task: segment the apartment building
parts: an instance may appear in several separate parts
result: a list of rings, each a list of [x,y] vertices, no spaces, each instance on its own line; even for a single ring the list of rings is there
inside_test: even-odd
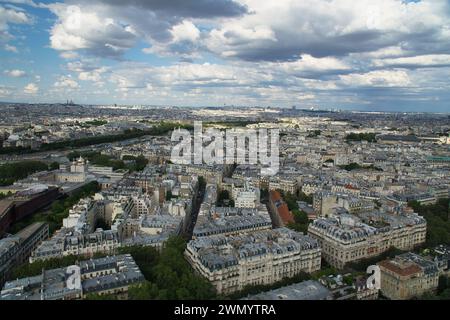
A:
[[[404,250],[410,250],[425,242],[426,232],[426,220],[422,217],[415,214],[405,215],[395,215],[379,213],[365,216],[365,221],[372,224],[364,223],[361,218],[347,214],[343,214],[337,217],[329,218],[319,218],[309,225],[308,230],[308,235],[318,240],[322,248],[322,253],[323,257],[328,263],[337,268],[342,269],[348,263],[371,257],[376,256],[388,250],[389,248],[394,247]]]
[[[165,241],[169,239],[170,236],[179,234],[183,225],[183,218],[179,216],[173,216],[165,214],[167,215],[147,215],[139,217],[139,219],[126,219],[117,226],[122,240],[122,246],[131,246],[135,245],[152,246],[159,250],[161,249]]]
[[[301,187],[301,191],[305,194],[307,195],[311,195],[321,190],[322,190],[322,185],[311,181],[304,181]]]
[[[232,197],[235,203],[235,207],[242,208],[256,208],[260,203],[260,192],[259,188],[256,188],[250,185],[250,184],[247,180],[242,187],[233,185],[232,190]]]
[[[346,209],[350,213],[356,213],[370,211],[374,209],[374,205],[373,201],[367,200],[350,194],[344,193],[340,193],[324,191],[314,193],[313,200],[313,206],[315,211],[321,216],[331,216],[336,208],[342,208]]]
[[[284,177],[276,176],[278,177],[274,177],[269,180],[269,190],[281,190],[286,193],[296,194],[298,188],[297,181],[294,177],[288,176],[282,176]]]
[[[223,235],[233,235],[252,232],[259,230],[267,230],[272,228],[272,222],[265,206],[261,206],[257,209],[220,207],[212,207],[207,215],[199,216],[193,231],[193,238],[222,234]]]
[[[0,239],[0,285],[1,287],[14,267],[27,261],[32,251],[43,241],[49,237],[49,231],[48,224],[37,222],[23,229],[13,236]]]
[[[393,300],[403,300],[410,299],[414,297],[419,297],[425,293],[433,291],[437,289],[439,280],[439,269],[436,262],[426,259],[416,254],[408,252],[395,257],[394,259],[382,261],[378,263],[381,273],[381,290],[383,295]]]
[[[131,255],[127,254],[83,261],[76,265],[63,268],[48,270],[43,270],[41,274],[37,276],[20,279],[6,283],[0,294],[0,300],[71,300],[84,298],[89,294],[94,294],[103,295],[107,294],[125,298],[127,294],[129,286],[145,281],[145,279]],[[70,281],[70,283],[79,283],[81,286],[68,286],[69,281],[69,277],[73,277],[75,281]],[[75,274],[74,269],[80,270]]]
[[[210,281],[219,294],[228,294],[241,290],[248,285],[256,285],[271,284],[288,277],[292,277],[301,272],[314,272],[320,270],[321,262],[321,249],[317,241],[309,237],[285,228],[280,228],[269,230],[265,230],[231,236],[217,235],[202,237],[189,241],[185,253],[186,258],[195,270]]]

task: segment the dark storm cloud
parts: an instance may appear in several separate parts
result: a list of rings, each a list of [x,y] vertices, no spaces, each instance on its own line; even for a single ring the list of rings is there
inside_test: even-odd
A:
[[[174,0],[170,1],[158,0],[133,0],[129,1],[109,0],[70,0],[65,3],[67,9],[69,5],[78,7],[82,14],[82,27],[77,29],[66,27],[71,18],[60,7],[53,4],[53,8],[60,8],[56,13],[63,22],[59,28],[52,31],[54,36],[59,42],[53,42],[52,46],[56,49],[63,49],[68,48],[72,50],[80,49],[92,55],[117,59],[121,59],[125,51],[133,47],[141,38],[151,44],[155,43],[167,45],[167,49],[162,51],[167,52],[173,48],[173,55],[182,54],[183,58],[197,47],[184,43],[171,46],[170,42],[173,38],[171,31],[173,27],[186,19],[214,19],[226,17],[237,17],[247,13],[247,7],[230,0]],[[82,39],[82,45],[59,45],[59,43],[67,43],[67,35]],[[92,14],[105,22],[101,25],[90,28]],[[107,22],[109,18],[115,19],[113,25]],[[130,30],[125,26],[131,26]]]
[[[393,46],[400,46],[411,55],[447,53],[450,51],[450,43],[448,39],[448,10],[450,1],[439,0],[431,1],[418,1],[414,4],[395,0],[387,0],[379,4],[368,0],[360,1],[351,6],[348,1],[342,0],[315,1],[310,0],[299,2],[286,1],[286,7],[271,5],[256,7],[255,13],[221,26],[211,33],[208,47],[212,52],[227,57],[248,61],[288,61],[295,60],[302,54],[309,54],[317,58],[333,56],[343,57],[353,53],[367,53]]]
[[[296,61],[300,56],[300,54],[309,54],[315,57],[320,58],[333,56],[338,57],[346,56],[350,53],[359,53],[375,51],[381,48],[397,45],[403,39],[411,41],[411,46],[418,50],[419,48],[415,42],[423,37],[405,37],[398,33],[392,32],[388,34],[383,32],[372,30],[359,31],[344,35],[331,37],[322,36],[317,34],[311,35],[301,35],[283,30],[274,30],[276,41],[268,40],[250,41],[246,42],[246,40],[234,41],[233,37],[236,36],[231,32],[227,32],[223,35],[233,43],[232,47],[235,51],[232,57],[248,61]],[[436,39],[430,38],[430,34],[422,35],[430,45],[436,45]],[[426,47],[423,43],[421,46]]]
[[[206,18],[229,17],[234,17],[242,15],[248,12],[247,7],[230,0],[147,0],[130,0],[126,1],[118,0],[99,0],[98,3],[104,3],[105,5],[129,7],[139,8],[156,12],[159,14],[167,15],[180,18]]]

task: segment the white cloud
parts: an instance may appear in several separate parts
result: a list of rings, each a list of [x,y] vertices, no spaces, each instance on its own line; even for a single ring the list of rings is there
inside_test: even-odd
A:
[[[365,53],[364,56],[372,58],[385,58],[398,57],[403,55],[407,53],[399,46],[392,46],[390,47],[382,48],[378,50],[371,52]]]
[[[98,82],[102,80],[102,74],[108,71],[108,68],[104,67],[100,67],[102,68],[98,68],[91,71],[84,71],[80,72],[78,78],[83,81],[91,81]]]
[[[228,20],[211,31],[206,43],[210,50],[224,57],[233,57],[250,61],[259,60],[291,60],[302,54],[309,54],[317,57],[345,55],[354,52],[370,52],[397,45],[403,41],[405,47],[414,50],[433,50],[433,47],[422,46],[423,38],[433,42],[436,46],[448,49],[449,34],[444,31],[449,28],[449,10],[447,0],[423,0],[419,2],[409,2],[397,0],[362,0],[358,1],[338,0],[319,1],[315,0],[284,0],[274,1],[242,0],[253,13],[240,18]]]
[[[84,59],[67,63],[67,70],[78,73],[78,79],[84,81],[89,81],[100,82],[102,79],[102,75],[108,71],[110,67],[98,67],[98,60],[92,59]]]
[[[93,1],[87,0],[72,0],[70,4],[60,3],[46,5],[58,18],[51,31],[51,44],[54,49],[61,50],[85,50],[90,53],[98,56],[121,57],[124,52],[134,46],[139,39],[144,39],[153,49],[146,48],[145,52],[157,52],[163,55],[173,50],[186,52],[195,50],[186,46],[185,42],[192,42],[200,37],[200,32],[192,20],[204,20],[226,17],[239,16],[246,12],[246,8],[232,0],[188,0],[154,1],[136,0],[131,4],[115,0],[104,1],[100,0]],[[170,50],[164,48],[170,45]]]
[[[60,53],[60,57],[64,59],[71,60],[79,58],[79,54],[77,52],[71,51],[64,51]]]
[[[188,20],[184,20],[179,24],[173,26],[169,31],[171,36],[169,40],[159,42],[157,41],[152,41],[152,46],[141,50],[145,53],[150,54],[156,54],[162,56],[173,56],[187,60],[200,57],[199,50],[201,42],[201,32],[194,23]]]
[[[29,17],[24,12],[12,9],[8,9],[3,7],[0,7],[0,29],[3,30],[7,29],[7,23],[24,24],[29,23],[30,21]]]
[[[32,83],[28,83],[24,88],[24,90],[23,90],[25,94],[29,94],[33,95],[37,93],[39,91],[39,87],[36,84]]]
[[[22,70],[15,69],[13,70],[5,70],[4,73],[5,74],[11,77],[22,77],[26,76],[26,72]]]
[[[18,49],[14,46],[13,45],[5,44],[4,49],[6,51],[17,53],[18,53]]]
[[[356,2],[347,0],[279,0],[275,1],[237,0],[242,6],[230,0],[191,0],[155,1],[136,0],[127,3],[117,0],[70,0],[49,4],[39,4],[55,13],[56,19],[50,30],[50,44],[64,61],[59,72],[66,75],[57,79],[48,96],[65,96],[68,90],[77,89],[85,102],[93,94],[109,92],[126,102],[169,101],[182,104],[189,103],[286,104],[322,102],[363,104],[378,99],[396,99],[403,96],[414,97],[418,93],[431,93],[444,101],[449,91],[448,73],[450,69],[450,3],[445,0],[404,1],[400,0],[361,0]],[[15,35],[12,23],[29,23],[33,18],[22,9],[11,6],[0,12],[0,46],[15,53],[18,49],[5,43]],[[139,53],[123,54],[139,44],[146,47],[143,52],[171,58],[158,60],[156,65],[129,62]],[[43,96],[45,83],[33,78],[33,83],[42,86]],[[23,38],[18,44],[25,49],[26,44]],[[12,64],[15,68],[29,70],[24,67]],[[106,64],[104,58],[114,58]],[[114,99],[112,94],[103,99]]]
[[[318,75],[324,73],[334,73],[340,71],[344,71],[349,70],[352,68],[343,61],[333,57],[316,58],[308,54],[300,55],[300,59],[291,62],[273,63],[269,66],[274,69],[279,68],[286,73],[296,75],[302,77],[306,77]]]
[[[363,87],[367,86],[372,87],[406,87],[411,85],[411,81],[408,73],[402,70],[379,70],[377,71],[373,71],[363,74],[354,74],[342,75],[340,76],[341,82],[345,85],[357,87]]]
[[[97,12],[93,10],[89,10],[73,5],[67,5],[60,3],[55,3],[48,6],[52,12],[58,16],[58,22],[52,27],[50,39],[52,48],[64,51],[73,51],[85,49],[95,54],[103,56],[114,56],[122,54],[125,50],[134,46],[137,40],[137,36],[132,27],[123,25],[118,21],[112,18],[102,16],[101,11]]]
[[[11,95],[13,90],[14,90],[14,88],[2,85],[0,85],[0,97],[7,97]]]
[[[131,64],[127,63],[122,65],[119,69],[113,70],[110,77],[110,81],[114,83],[120,88],[143,88],[150,84],[154,87],[166,87],[205,86],[235,86],[254,85],[261,81],[272,79],[269,74],[265,76],[260,74],[254,69],[241,67],[240,68],[227,65],[222,65],[206,63],[201,64],[189,63],[182,63],[177,65],[156,67],[142,64]]]
[[[200,36],[200,31],[191,21],[185,20],[183,22],[177,25],[173,26],[171,30],[170,31],[171,33],[173,38],[173,42],[185,41],[189,41],[193,42],[197,40]]]
[[[386,59],[380,59],[374,60],[373,64],[378,67],[394,66],[411,67],[429,67],[450,66],[450,54],[441,54],[437,55],[426,55],[407,57],[390,58]]]
[[[75,89],[79,88],[79,84],[69,76],[62,76],[54,83],[54,87],[59,88]]]
[[[38,6],[34,1],[30,0],[5,0],[0,2],[5,2],[15,4],[21,4],[28,5],[34,7],[38,7]]]
[[[231,65],[184,63],[171,66],[156,67],[143,64],[124,63],[118,68],[112,70],[108,81],[115,85],[115,90],[122,99],[160,99],[163,95],[169,101],[185,104],[190,102],[207,101],[222,104],[226,101],[233,104],[258,104],[258,101],[265,103],[293,103],[301,101],[308,101],[313,100],[316,94],[300,81],[287,74],[280,80],[276,78],[270,68]],[[292,81],[291,85],[285,86],[288,81]],[[319,81],[315,80],[317,87]]]
[[[25,13],[21,11],[13,9],[8,9],[0,6],[0,40],[7,41],[14,37],[9,33],[9,24],[26,24],[31,23],[31,18]]]

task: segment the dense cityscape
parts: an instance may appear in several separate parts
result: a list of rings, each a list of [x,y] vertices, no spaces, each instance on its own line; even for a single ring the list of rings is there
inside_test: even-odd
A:
[[[450,212],[449,207],[450,167],[450,127],[448,114],[414,113],[374,113],[314,110],[298,108],[246,107],[189,108],[115,105],[80,105],[69,102],[60,104],[3,104],[1,123],[0,208],[1,300],[139,299],[350,300],[399,299],[449,299]],[[204,130],[279,128],[279,171],[274,175],[262,176],[260,164],[180,164],[172,162],[171,151],[176,142],[171,137],[174,131],[182,129],[192,131],[194,121],[202,121]],[[379,266],[380,287],[369,285],[368,266]],[[67,281],[74,265],[79,267],[79,287],[71,287]]]

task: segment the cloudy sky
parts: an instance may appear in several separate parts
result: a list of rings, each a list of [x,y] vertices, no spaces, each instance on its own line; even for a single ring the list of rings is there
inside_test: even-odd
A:
[[[60,102],[70,98],[79,103],[100,103],[200,106],[229,105],[292,106],[369,110],[450,112],[450,0],[272,0],[67,0],[62,2],[31,0],[0,1],[0,101],[41,102]]]

